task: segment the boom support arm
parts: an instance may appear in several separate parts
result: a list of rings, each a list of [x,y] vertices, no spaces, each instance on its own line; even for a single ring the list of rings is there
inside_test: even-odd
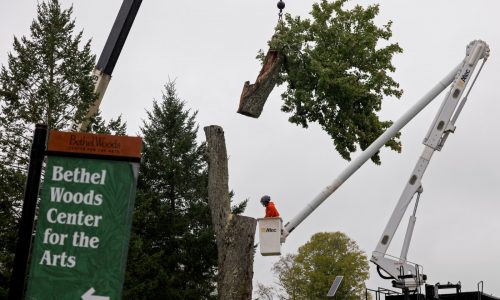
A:
[[[413,172],[404,189],[372,256],[371,261],[390,275],[394,279],[393,283],[395,287],[406,288],[415,288],[425,282],[425,275],[420,274],[418,265],[407,262],[407,255],[416,218],[416,211],[417,201],[413,214],[410,219],[401,253],[401,257],[396,259],[386,254],[395,233],[411,201],[417,193],[419,197],[423,190],[421,180],[431,159],[434,152],[441,150],[449,134],[455,131],[455,123],[467,99],[467,95],[459,102],[479,60],[483,59],[483,65],[489,55],[489,47],[484,41],[473,41],[467,47],[466,56],[460,66],[459,71],[436,116],[424,140],[424,149],[414,168]]]
[[[485,42],[479,41],[475,41],[470,43],[468,47],[466,61],[463,61],[449,73],[402,116],[396,121],[366,149],[357,157],[349,163],[347,167],[335,178],[331,184],[326,187],[303,209],[290,221],[285,224],[282,236],[282,241],[285,241],[286,237],[320,205],[369,159],[403,128],[409,122],[421,111],[438,95],[448,86],[453,82],[460,70],[462,70],[465,63],[470,66],[471,64],[475,65],[479,59],[486,58],[489,53],[489,49]],[[453,125],[456,117],[450,122],[446,123],[446,128],[450,129]],[[472,45],[482,44],[481,48],[474,47],[475,51],[469,51]],[[442,126],[437,120],[441,120],[438,115],[433,124],[439,123],[435,126]],[[449,129],[440,140],[444,142],[449,132]],[[467,76],[464,72],[467,81],[471,73],[470,67]],[[461,88],[463,93],[463,87],[460,82],[455,88]],[[460,105],[457,111],[459,113],[463,105]],[[430,142],[435,141],[434,137]],[[444,111],[442,107],[439,111]],[[446,111],[450,108],[447,106]],[[461,82],[465,85],[465,81]]]
[[[303,209],[289,222],[285,225],[282,240],[283,240],[322,203],[334,192],[354,173],[381,148],[392,138],[409,122],[452,82],[462,65],[461,63],[449,73],[402,116],[396,121],[366,149],[357,157],[351,161],[348,165],[331,184],[326,187]]]

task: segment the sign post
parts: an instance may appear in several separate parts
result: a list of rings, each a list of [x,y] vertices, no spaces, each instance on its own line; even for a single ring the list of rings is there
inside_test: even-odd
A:
[[[103,300],[120,299],[124,277],[140,157],[142,143],[140,138],[119,136],[56,132],[52,131],[49,136],[47,161],[34,243],[31,258],[26,295],[26,299],[96,299]]]
[[[21,217],[19,224],[18,241],[17,239],[16,251],[8,295],[8,300],[13,300],[22,299],[25,289],[26,277],[31,246],[32,237],[37,201],[44,158],[47,134],[47,126],[42,124],[36,124],[30,156],[30,160],[27,178]]]

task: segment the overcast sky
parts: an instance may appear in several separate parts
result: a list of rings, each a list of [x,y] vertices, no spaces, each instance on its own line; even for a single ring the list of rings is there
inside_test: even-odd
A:
[[[176,80],[178,93],[192,110],[198,110],[199,140],[204,140],[203,127],[216,123],[224,128],[229,156],[230,186],[236,193],[236,199],[250,199],[246,215],[259,218],[264,212],[258,201],[262,194],[270,194],[286,223],[292,218],[342,171],[347,165],[335,151],[330,137],[316,125],[303,129],[287,122],[288,115],[280,111],[282,86],[273,91],[259,119],[252,119],[235,113],[244,81],[249,80],[253,83],[261,67],[255,57],[259,49],[265,49],[277,20],[276,0],[230,1],[170,1],[144,0],[116,67],[101,108],[105,117],[114,117],[121,114],[127,122],[129,135],[136,135],[154,99],[160,99],[163,85],[169,78]],[[405,52],[394,57],[396,69],[394,77],[405,91],[401,100],[386,98],[380,114],[382,118],[395,120],[459,63],[464,58],[466,46],[471,40],[482,39],[490,45],[491,55],[482,72],[457,123],[456,133],[449,138],[443,150],[435,155],[423,180],[424,192],[420,200],[416,226],[408,259],[423,265],[430,284],[462,281],[464,291],[476,291],[477,283],[483,279],[485,291],[500,297],[500,217],[500,177],[499,138],[500,114],[499,80],[500,62],[497,52],[500,48],[499,19],[500,2],[491,0],[427,0],[417,1],[381,0],[377,24],[393,21],[393,42],[398,42]],[[382,165],[366,164],[292,233],[283,246],[283,253],[294,253],[317,231],[342,231],[356,241],[369,258],[374,249],[415,163],[423,148],[422,141],[443,97],[444,92],[402,131],[403,153],[399,154],[385,149],[381,153]],[[64,7],[73,4],[78,29],[83,29],[85,39],[93,38],[92,49],[96,55],[100,54],[122,1],[118,0],[61,0]],[[36,1],[28,0],[6,1],[0,2],[0,63],[4,64],[14,36],[26,35],[36,11]],[[272,265],[279,258],[256,255],[254,280],[267,284],[276,281],[271,272]],[[313,0],[286,0],[285,13],[308,16]],[[372,264],[368,288],[391,288],[389,281],[380,280]],[[406,215],[389,252],[399,256],[402,238],[408,219]],[[357,4],[368,5],[377,1],[351,1],[349,5]]]

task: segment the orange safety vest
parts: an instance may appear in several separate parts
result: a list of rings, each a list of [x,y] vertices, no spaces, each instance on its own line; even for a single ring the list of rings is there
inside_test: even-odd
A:
[[[266,218],[273,217],[279,217],[280,215],[275,206],[273,202],[269,202],[267,206],[266,207],[266,212],[265,216]]]

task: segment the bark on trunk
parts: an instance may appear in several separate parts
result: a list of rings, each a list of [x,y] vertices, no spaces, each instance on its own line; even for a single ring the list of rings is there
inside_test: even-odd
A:
[[[259,117],[261,113],[269,95],[275,86],[277,82],[279,72],[284,62],[284,55],[279,51],[269,49],[265,58],[263,66],[254,84],[250,84],[249,81],[245,82],[240,98],[240,103],[237,112],[241,114],[255,118]]]
[[[216,236],[216,242],[218,250],[218,300],[250,300],[252,295],[252,287],[255,231],[257,221],[253,218],[235,215],[231,214],[230,201],[228,185],[228,167],[224,133],[221,127],[213,125],[204,128],[207,142],[208,172],[208,197],[212,220]]]

